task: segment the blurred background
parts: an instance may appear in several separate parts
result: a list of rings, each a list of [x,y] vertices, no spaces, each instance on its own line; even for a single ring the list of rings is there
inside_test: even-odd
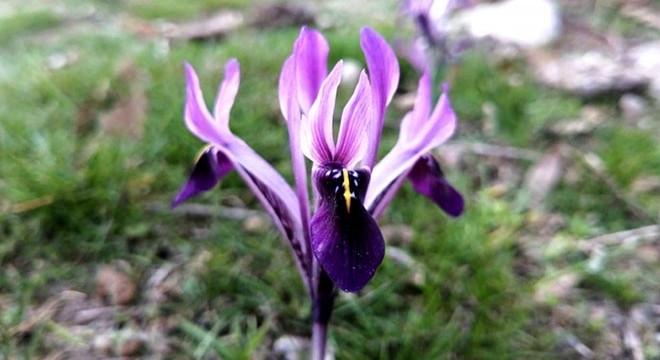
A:
[[[241,62],[242,82],[231,116],[231,129],[291,180],[286,130],[278,107],[276,87],[280,69],[303,23],[321,29],[331,44],[330,63],[343,57],[349,64],[339,102],[343,106],[364,63],[359,44],[359,28],[368,25],[379,31],[399,50],[402,72],[400,87],[388,113],[381,148],[383,155],[395,142],[401,116],[410,109],[418,77],[406,51],[419,38],[411,14],[398,1],[360,1],[268,2],[244,0],[51,0],[3,0],[0,9],[0,359],[184,358],[201,359],[296,359],[309,337],[309,302],[286,245],[237,175],[230,174],[219,187],[173,210],[168,208],[203,144],[186,130],[181,117],[184,94],[183,60],[195,66],[208,102],[212,101],[226,60],[234,56]],[[341,294],[336,304],[329,340],[337,359],[414,358],[443,359],[659,359],[660,350],[660,5],[657,1],[591,0],[508,0],[496,2],[471,0],[437,20],[445,45],[438,83],[446,79],[459,121],[459,132],[435,152],[447,175],[467,199],[466,213],[452,220],[406,184],[380,222],[388,245],[386,258],[373,280],[360,294]]]

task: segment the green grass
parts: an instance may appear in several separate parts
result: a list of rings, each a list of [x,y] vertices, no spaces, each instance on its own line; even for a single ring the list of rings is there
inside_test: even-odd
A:
[[[136,320],[128,309],[119,310],[114,323],[145,328],[162,318],[172,324],[166,333],[174,356],[201,359],[217,356],[234,359],[265,357],[275,339],[286,334],[309,336],[309,301],[286,246],[273,227],[248,231],[243,221],[177,215],[169,211],[154,211],[154,205],[167,206],[184,180],[202,143],[186,130],[181,117],[184,96],[183,61],[187,61],[197,69],[208,104],[212,102],[226,60],[234,56],[241,62],[241,86],[232,114],[231,129],[290,179],[286,129],[276,99],[279,71],[300,29],[239,30],[220,41],[173,43],[165,50],[159,41],[138,36],[105,20],[120,13],[143,18],[190,19],[223,5],[241,8],[250,4],[242,1],[163,2],[129,1],[120,6],[91,2],[100,11],[93,31],[65,32],[67,20],[60,14],[41,8],[7,15],[0,24],[0,42],[8,51],[0,52],[0,287],[0,358],[38,358],[88,340],[51,321],[40,323],[21,337],[14,332],[40,306],[65,288],[94,295],[96,270],[104,264],[120,265],[142,289],[151,275],[162,266],[176,265],[178,293],[163,303],[151,304],[141,292],[134,304],[142,316]],[[574,179],[565,178],[547,199],[548,212],[562,216],[565,222],[550,234],[539,235],[531,213],[520,202],[523,190],[517,184],[502,193],[494,185],[499,163],[467,153],[458,167],[444,169],[467,199],[467,211],[460,219],[450,219],[406,184],[381,222],[412,227],[413,241],[396,244],[419,264],[414,269],[387,257],[373,280],[361,294],[339,296],[329,334],[339,359],[469,358],[482,359],[555,358],[565,350],[553,328],[553,306],[534,301],[535,287],[567,271],[579,274],[575,297],[554,299],[555,303],[583,310],[599,300],[625,310],[653,300],[648,289],[657,288],[658,264],[637,262],[637,248],[605,247],[601,267],[593,268],[594,257],[579,246],[581,239],[649,224],[649,220],[636,218],[611,189],[577,160],[569,161]],[[584,101],[536,85],[524,61],[492,62],[483,51],[468,52],[453,76],[451,96],[462,125],[455,139],[511,145],[542,152],[556,141],[543,131],[554,122],[578,117]],[[585,141],[569,138],[570,145],[602,157],[607,175],[628,195],[639,177],[660,176],[657,121],[642,131],[611,117]],[[136,84],[145,91],[148,101],[141,139],[105,134],[99,118],[127,98]],[[258,209],[258,203],[236,174],[231,174],[214,190],[193,200],[210,206],[239,204]],[[363,61],[359,45],[359,22],[342,28],[324,30],[332,47],[331,62],[344,57]],[[567,329],[591,346],[608,326],[584,320]],[[660,208],[657,191],[630,195],[651,212]],[[494,108],[494,129],[484,134],[484,103]],[[403,66],[403,88],[411,88],[416,80],[413,70]],[[371,25],[394,37],[395,26],[380,19]],[[61,68],[48,65],[54,54],[66,56],[68,63]],[[397,130],[387,127],[381,144],[393,145]],[[392,109],[387,126],[396,124],[402,109]],[[138,74],[128,80],[121,72],[128,66]],[[522,174],[531,164],[523,161],[516,164]],[[599,104],[615,112],[616,103]],[[36,35],[57,34],[47,41]],[[657,104],[649,104],[656,119]]]

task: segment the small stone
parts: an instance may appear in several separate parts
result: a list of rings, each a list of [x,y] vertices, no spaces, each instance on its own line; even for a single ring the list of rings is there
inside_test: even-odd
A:
[[[578,275],[574,273],[567,273],[551,280],[542,282],[541,284],[537,285],[534,298],[538,303],[552,303],[567,298],[580,279]]]
[[[381,227],[381,231],[385,240],[387,244],[396,246],[411,243],[413,239],[414,235],[414,231],[410,226],[401,224],[392,224],[390,225],[384,225]]]
[[[269,225],[267,221],[263,216],[257,215],[252,215],[245,218],[243,222],[243,228],[246,232],[253,233],[261,233],[267,230]]]
[[[639,118],[643,116],[646,112],[647,105],[645,99],[641,96],[628,93],[630,94],[624,94],[619,100],[619,107],[621,110],[623,117],[627,120],[634,120]]]
[[[125,357],[131,357],[138,356],[142,351],[144,343],[140,339],[136,338],[130,338],[128,339],[124,339],[121,343],[118,350],[118,355]]]
[[[117,270],[110,266],[104,266],[99,269],[96,277],[97,295],[111,304],[116,305],[126,305],[130,303],[134,300],[136,293],[136,286],[127,275]]]

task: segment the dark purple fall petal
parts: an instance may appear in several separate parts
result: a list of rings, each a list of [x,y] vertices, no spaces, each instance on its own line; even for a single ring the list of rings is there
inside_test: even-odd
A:
[[[429,154],[423,156],[417,161],[408,175],[414,189],[418,192],[434,202],[448,214],[454,217],[460,216],[464,210],[464,201],[460,193],[447,181],[433,156]]]
[[[339,288],[347,292],[356,292],[362,289],[374,275],[377,268],[383,260],[385,249],[384,239],[376,222],[363,206],[362,201],[369,179],[368,170],[348,170],[336,166],[318,168],[314,172],[315,185],[320,194],[319,207],[311,221],[311,241],[313,253],[327,274]],[[346,198],[350,193],[350,200]]]
[[[181,189],[172,203],[172,207],[177,206],[188,199],[202,192],[208,191],[216,185],[220,179],[233,169],[232,163],[220,152],[218,152],[209,146],[200,156],[196,163],[188,180]]]

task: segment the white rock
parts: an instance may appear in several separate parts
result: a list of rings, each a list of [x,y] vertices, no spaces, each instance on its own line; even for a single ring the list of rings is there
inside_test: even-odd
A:
[[[466,10],[461,13],[457,20],[458,26],[465,28],[474,38],[492,38],[503,43],[510,43],[524,47],[538,47],[547,44],[557,37],[561,31],[561,22],[559,8],[553,0],[507,0],[493,4],[482,4]]]

